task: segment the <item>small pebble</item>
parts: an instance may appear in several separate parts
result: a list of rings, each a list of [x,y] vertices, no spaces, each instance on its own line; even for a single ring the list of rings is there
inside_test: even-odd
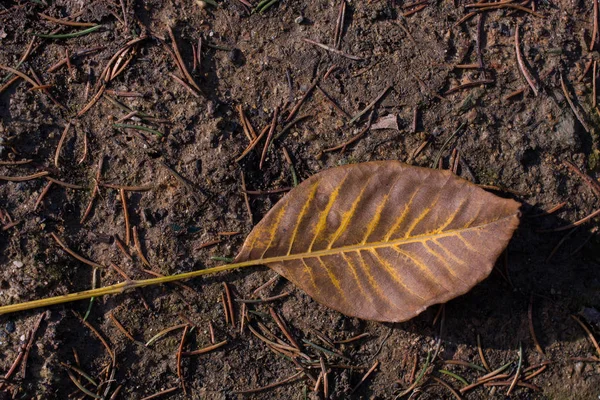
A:
[[[7,333],[11,333],[15,332],[16,328],[14,321],[10,320],[12,321],[8,321],[5,327],[5,329]]]
[[[304,21],[304,17],[300,15],[301,16],[296,17],[294,22],[297,24],[302,24]]]
[[[20,268],[24,266],[23,262],[19,261],[13,261],[13,265],[17,268]]]

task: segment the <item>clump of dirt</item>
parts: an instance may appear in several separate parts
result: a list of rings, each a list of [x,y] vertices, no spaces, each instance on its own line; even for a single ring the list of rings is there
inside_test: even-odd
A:
[[[314,365],[291,382],[245,396],[237,392],[279,382],[298,374],[297,365],[240,326],[241,303],[235,302],[236,327],[226,321],[222,303],[223,281],[228,283],[234,299],[253,297],[253,291],[271,279],[274,273],[261,268],[227,273],[172,285],[0,317],[0,371],[8,372],[17,359],[17,368],[0,385],[4,398],[61,398],[85,396],[68,375],[105,398],[142,398],[162,391],[171,398],[318,398],[324,391],[312,392],[324,358],[330,398],[394,398],[426,371],[411,398],[448,398],[453,395],[431,375],[458,389],[467,385],[439,370],[447,370],[471,383],[486,373],[463,365],[446,365],[440,360],[460,360],[482,366],[478,346],[491,370],[512,362],[504,374],[515,376],[519,346],[523,348],[523,369],[540,364],[543,372],[511,390],[512,399],[595,398],[600,394],[600,364],[587,332],[570,316],[583,310],[600,309],[600,291],[597,219],[568,230],[544,232],[582,219],[598,208],[598,114],[594,88],[599,41],[589,50],[593,34],[593,4],[560,0],[478,12],[459,23],[473,8],[459,2],[347,1],[341,35],[335,34],[342,1],[277,1],[264,12],[251,13],[243,0],[211,2],[58,1],[4,2],[0,7],[0,63],[40,80],[35,87],[21,79],[9,84],[11,73],[3,69],[0,102],[0,176],[26,176],[45,171],[59,183],[42,178],[0,183],[0,305],[4,305],[114,284],[126,278],[143,279],[155,274],[172,274],[220,265],[222,257],[234,257],[251,228],[294,183],[335,165],[393,159],[425,167],[454,168],[460,176],[522,201],[523,222],[492,275],[468,294],[405,323],[381,324],[346,317],[317,303],[282,279],[260,291],[264,298],[291,293],[270,303],[248,303],[253,328],[260,322],[284,339],[268,308],[279,314]],[[276,107],[280,110],[275,136],[283,131],[290,113],[308,92],[295,117],[304,117],[273,142],[260,169],[263,142],[236,162],[250,142],[236,107],[240,106],[258,136],[270,124]],[[170,331],[148,346],[144,344],[164,329],[189,323],[184,352],[207,346],[227,340],[225,345],[205,354],[177,358],[183,327]],[[103,25],[85,36],[54,39],[36,37],[41,33],[71,33],[90,28],[53,22],[44,17]],[[464,398],[505,398],[510,382],[496,380],[505,386],[480,386],[464,393]],[[121,251],[117,242],[126,240],[126,217],[118,187],[126,188],[127,218],[139,235],[140,248],[150,265],[144,265],[132,237]],[[540,94],[533,95],[516,61],[514,29],[520,29],[520,52]],[[180,73],[167,27],[171,27],[183,61],[199,91]],[[395,115],[399,129],[368,130],[368,120],[376,121]],[[72,251],[104,267],[97,270],[62,250],[52,233]],[[351,126],[348,121],[390,87],[370,111]],[[131,40],[146,37],[112,60],[109,80],[103,72],[110,60]],[[579,318],[596,338],[599,329],[586,311]],[[326,340],[341,341],[367,332],[369,336],[332,348]],[[339,52],[326,50],[302,40],[307,39],[335,48],[339,37]],[[593,177],[590,182],[577,175],[565,160]],[[142,125],[161,133],[125,128],[116,124]],[[43,311],[45,317],[31,342],[29,336]],[[426,369],[425,360],[436,352],[436,363]],[[69,61],[49,72],[49,68],[69,55]],[[88,217],[81,221],[99,183]],[[530,320],[543,353],[536,350]],[[378,367],[354,390],[377,360]],[[93,382],[64,364],[83,370]],[[80,321],[83,315],[98,335]],[[104,338],[115,362],[97,335]]]

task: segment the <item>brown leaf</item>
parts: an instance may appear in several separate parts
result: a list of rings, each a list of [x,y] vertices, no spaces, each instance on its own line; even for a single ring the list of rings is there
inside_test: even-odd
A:
[[[409,166],[395,161],[385,161],[351,165],[330,169],[312,176],[286,195],[250,233],[235,263],[259,260],[304,290],[317,301],[347,315],[372,320],[395,322],[408,320],[434,304],[443,303],[465,293],[489,275],[497,258],[506,246],[519,222],[519,205],[516,201],[500,198],[448,172]]]
[[[370,129],[372,130],[391,129],[399,130],[398,122],[397,119],[397,115],[391,114],[390,114],[383,117],[382,117],[372,125]]]

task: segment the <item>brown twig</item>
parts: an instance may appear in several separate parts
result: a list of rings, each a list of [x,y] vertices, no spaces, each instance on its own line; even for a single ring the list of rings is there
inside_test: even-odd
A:
[[[414,9],[403,13],[402,15],[405,19],[406,18],[422,10],[428,6],[430,4],[422,4]]]
[[[227,303],[227,305],[230,317],[231,325],[233,327],[235,327],[236,323],[235,322],[235,316],[233,303],[230,289],[227,283],[223,282]]]
[[[301,371],[289,377],[280,381],[273,383],[263,387],[256,388],[233,392],[236,394],[248,394],[255,393],[274,388],[275,387],[280,386],[293,381],[302,376],[305,372]]]
[[[135,343],[136,341],[134,338],[124,327],[117,319],[114,315],[112,311],[109,313],[109,317],[113,322],[118,329],[129,339],[133,342]]]
[[[330,103],[332,106],[342,114],[349,118],[351,118],[351,116],[338,105],[322,88],[318,85],[316,87]]]
[[[143,264],[147,266],[149,268],[151,268],[151,265],[145,256],[142,250],[136,226],[135,228],[135,225],[132,229],[133,234],[134,246]]]
[[[528,310],[528,315],[529,327],[530,333],[536,349],[541,355],[545,356],[545,354],[536,336],[533,321],[533,295],[531,295],[530,298]]]
[[[324,44],[305,38],[303,38],[304,41],[308,43],[322,48],[326,50],[342,56],[344,57],[355,61],[359,61],[363,60],[363,58],[351,55],[346,53],[342,51]]]
[[[128,247],[130,244],[130,226],[129,215],[127,205],[127,201],[126,194],[124,189],[120,189],[120,194],[124,216],[126,233],[125,236],[125,243]]]
[[[562,73],[561,72],[560,77],[561,87],[563,91],[565,97],[570,107],[578,120],[586,131],[588,133],[590,133],[590,129],[589,127],[575,106],[575,105],[569,95],[567,89],[566,85],[564,81]]]
[[[294,347],[300,350],[300,347],[294,338],[289,331],[286,325],[272,307],[269,307],[269,311],[272,317],[284,335],[289,340],[293,347]],[[247,303],[243,303],[244,305]]]
[[[34,206],[34,211],[37,210],[37,209],[39,205],[47,194],[53,183],[52,181],[48,182],[40,194],[40,195],[36,201],[35,205]]]
[[[104,266],[89,260],[83,257],[76,253],[65,245],[58,237],[54,232],[51,232],[50,234],[60,247],[69,254],[78,260],[82,262],[95,268],[99,268],[103,270]]]
[[[143,398],[140,400],[151,400],[173,392],[179,389],[179,387],[174,387],[172,388],[166,389],[149,396]]]
[[[43,177],[49,175],[49,171],[42,171],[40,172],[26,176],[15,177],[0,175],[0,180],[15,182],[21,182],[35,179]]]
[[[83,224],[90,212],[99,189],[99,183],[103,164],[105,156],[101,155],[98,165],[94,187],[92,191],[88,205],[81,219],[80,220],[80,224]]]
[[[598,342],[589,328],[582,322],[580,318],[575,315],[571,315],[572,318],[584,329],[588,336],[590,340],[593,344],[598,354],[599,357],[600,355],[600,346]]]
[[[201,90],[195,82],[187,69],[179,51],[175,37],[172,28],[169,26],[167,26],[167,29],[172,42],[173,50],[183,73],[187,80],[189,84],[193,86],[199,93]]]
[[[253,225],[253,217],[252,210],[250,204],[246,186],[245,181],[244,173],[245,172],[241,171],[241,179],[242,193],[249,217],[250,221],[250,224]]]
[[[482,364],[487,371],[491,371],[491,370],[484,355],[481,343],[481,339],[479,334],[477,334],[477,341],[478,351]]]
[[[532,77],[524,63],[522,55],[520,50],[519,37],[519,26],[517,23],[515,30],[515,47],[517,62],[520,70],[527,82],[531,88],[535,96],[539,95],[538,94],[538,90],[534,81]]]
[[[324,154],[326,152],[330,152],[335,151],[341,149],[343,153],[344,152],[347,146],[348,146],[356,141],[369,131],[371,126],[374,115],[374,111],[372,111],[367,122],[366,126],[357,134],[351,138],[347,141],[339,145],[329,148],[323,150]]]
[[[184,379],[182,374],[181,361],[184,343],[185,343],[186,336],[188,332],[189,327],[190,326],[186,325],[183,332],[179,347],[178,346],[177,357],[177,374],[183,391],[184,395],[187,395]]]
[[[466,89],[478,86],[483,85],[493,84],[496,81],[492,79],[481,79],[483,80],[469,82],[459,85],[453,88],[451,88],[443,94],[445,96]]]
[[[221,342],[220,342],[210,346],[200,349],[188,352],[183,352],[181,356],[186,357],[193,356],[207,353],[223,346],[227,344],[229,342],[226,340]]]
[[[589,51],[593,51],[598,37],[598,29],[599,7],[598,0],[593,0],[592,30],[592,34],[590,42]]]
[[[357,385],[351,390],[351,394],[355,392],[360,386],[371,374],[377,367],[379,365],[379,361],[377,360],[376,360],[372,367],[365,373]]]
[[[277,122],[277,119],[279,111],[279,107],[275,107],[271,124],[263,150],[260,161],[259,165],[259,169],[261,169],[262,170],[265,158],[274,133]]]
[[[35,324],[29,336],[28,342],[25,348],[24,355],[21,364],[21,371],[23,379],[26,379],[26,371],[27,363],[30,351],[32,347],[38,330],[41,324],[45,317],[46,313],[42,312]]]

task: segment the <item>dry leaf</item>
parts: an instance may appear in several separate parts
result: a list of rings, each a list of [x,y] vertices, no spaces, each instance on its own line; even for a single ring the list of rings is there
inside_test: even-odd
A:
[[[466,292],[489,275],[497,258],[507,245],[519,222],[519,205],[516,201],[500,198],[448,172],[409,166],[395,161],[386,161],[351,165],[330,169],[312,176],[286,195],[251,232],[235,262],[259,260],[303,289],[315,300],[344,314],[370,320],[397,322],[410,319],[434,304],[446,302]]]
[[[397,116],[393,114],[389,114],[389,115],[382,117],[379,119],[372,125],[370,129],[372,130],[389,129],[393,129],[398,130],[399,128],[397,120]]]

